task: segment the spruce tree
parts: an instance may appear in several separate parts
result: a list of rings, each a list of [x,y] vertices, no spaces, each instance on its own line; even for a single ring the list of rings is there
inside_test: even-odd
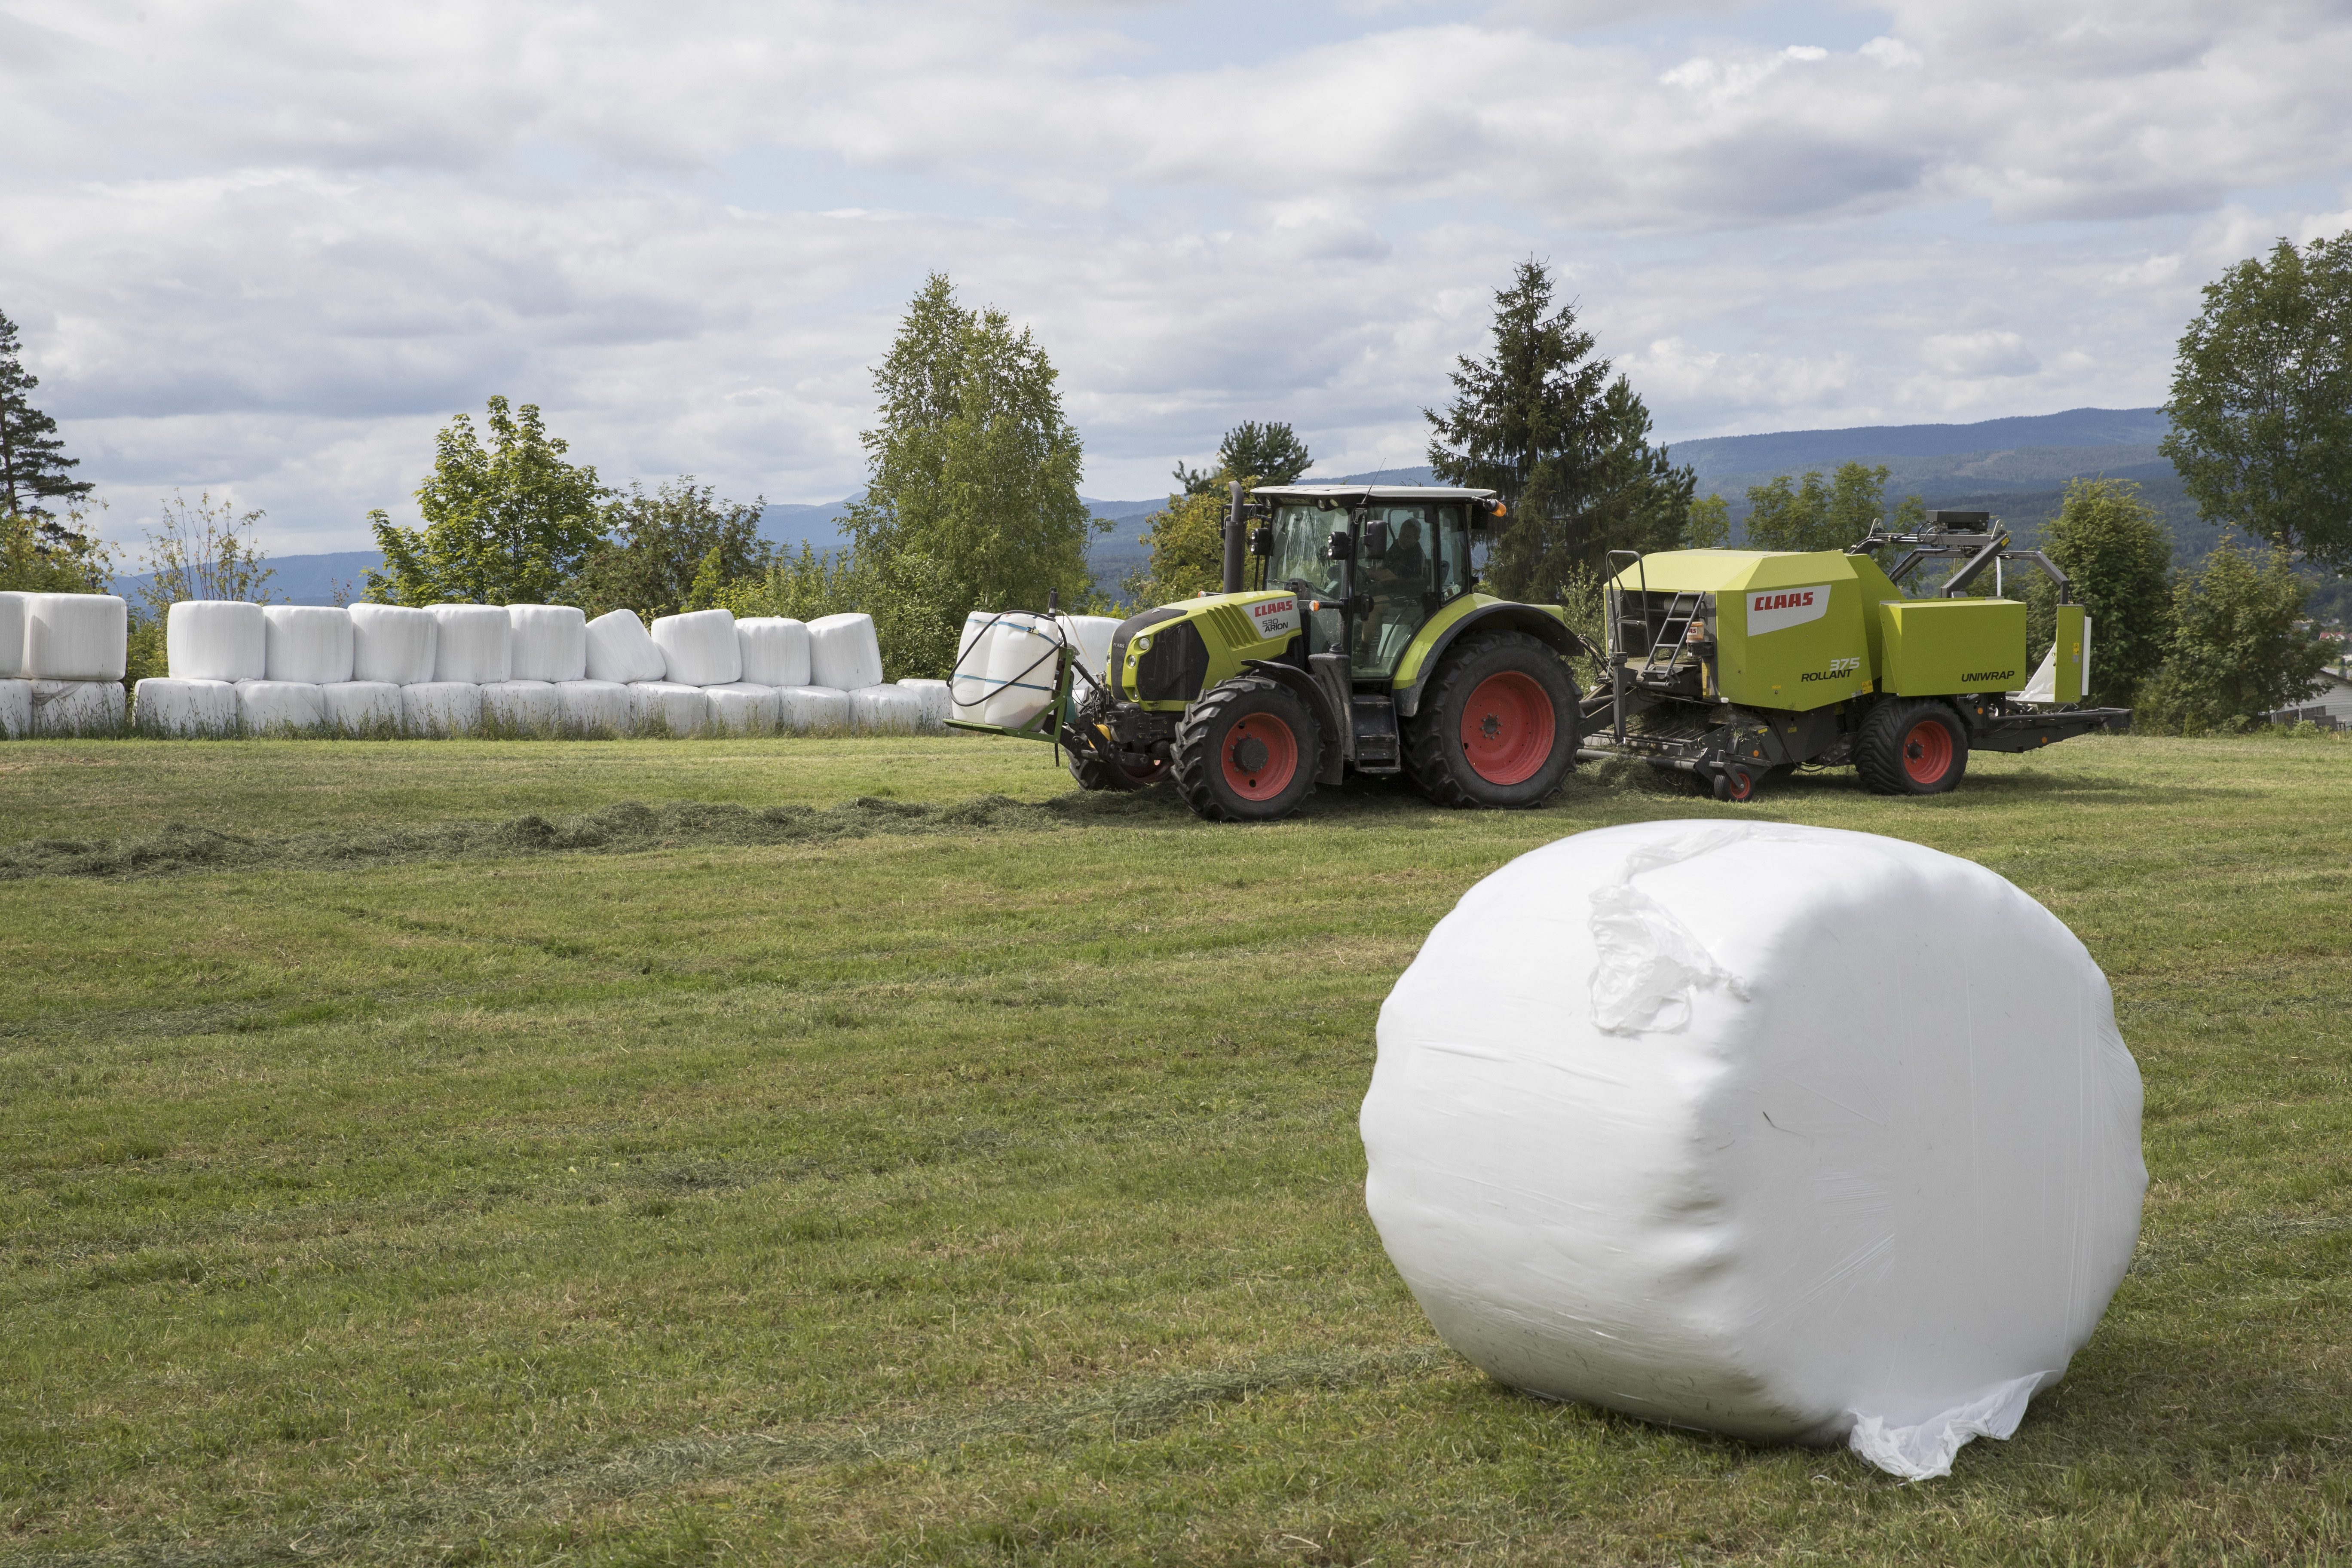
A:
[[[0,515],[16,514],[47,520],[52,515],[41,503],[47,500],[74,501],[94,489],[94,482],[71,479],[68,473],[79,460],[64,456],[54,418],[32,405],[28,395],[40,383],[22,364],[17,327],[0,312]],[[45,521],[42,535],[64,535],[61,526]]]

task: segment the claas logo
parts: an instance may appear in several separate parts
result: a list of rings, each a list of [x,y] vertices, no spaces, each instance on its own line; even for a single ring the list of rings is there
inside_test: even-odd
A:
[[[1751,612],[1810,607],[1813,605],[1816,589],[1801,589],[1787,592],[1756,595],[1751,605]]]

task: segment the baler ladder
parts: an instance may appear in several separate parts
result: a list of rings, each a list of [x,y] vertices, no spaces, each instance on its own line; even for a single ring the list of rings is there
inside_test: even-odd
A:
[[[1670,676],[1688,641],[1691,626],[1704,606],[1704,595],[1696,592],[1678,591],[1674,595],[1636,679],[1647,679],[1654,671],[1661,671]]]

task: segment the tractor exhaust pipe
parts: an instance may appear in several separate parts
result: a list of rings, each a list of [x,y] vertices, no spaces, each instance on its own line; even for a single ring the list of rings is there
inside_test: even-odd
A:
[[[1223,593],[1230,594],[1241,592],[1244,585],[1244,533],[1245,522],[1243,512],[1243,485],[1237,480],[1229,481],[1229,511],[1223,536]]]

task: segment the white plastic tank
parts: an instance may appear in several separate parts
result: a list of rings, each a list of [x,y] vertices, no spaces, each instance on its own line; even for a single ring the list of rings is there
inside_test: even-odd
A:
[[[1037,719],[1054,698],[1059,677],[1059,663],[1065,644],[1061,629],[1050,616],[1013,611],[999,618],[991,645],[988,671],[990,693],[981,707],[981,722],[1004,728],[1020,730]]]

